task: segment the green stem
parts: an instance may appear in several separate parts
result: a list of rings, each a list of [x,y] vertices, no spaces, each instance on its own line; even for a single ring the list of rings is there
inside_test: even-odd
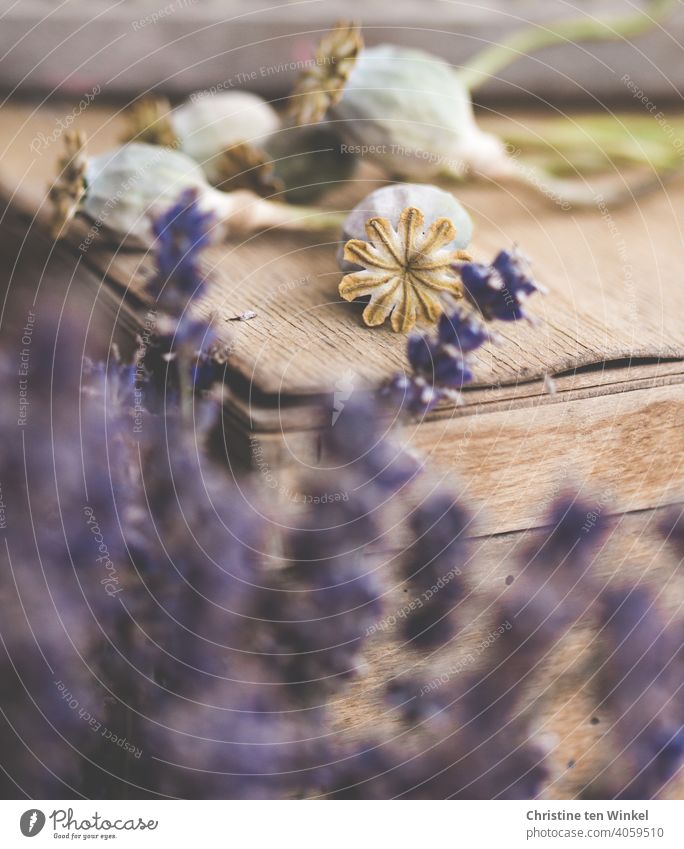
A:
[[[290,230],[313,231],[338,230],[346,218],[346,213],[330,211],[317,207],[290,204],[282,201],[264,200],[264,213],[260,222],[263,227],[282,227]]]
[[[517,162],[515,168],[508,176],[512,181],[526,185],[543,194],[565,209],[573,208],[580,209],[595,208],[601,203],[611,208],[626,204],[655,190],[662,188],[664,184],[680,177],[684,171],[684,165],[680,164],[664,172],[650,176],[643,177],[628,185],[596,188],[576,180],[565,180],[554,177],[544,170],[526,163]]]
[[[559,22],[547,27],[540,25],[515,32],[500,44],[482,50],[459,71],[459,77],[471,92],[519,58],[546,47],[565,42],[576,43],[586,41],[610,41],[635,37],[649,30],[655,22],[663,18],[679,4],[679,0],[652,0],[647,9],[639,13],[617,17],[606,21],[597,21],[586,16]]]
[[[265,199],[248,190],[237,190],[225,193],[212,187],[208,192],[211,197],[212,208],[218,213],[227,226],[229,233],[240,235],[281,227],[289,230],[314,231],[338,229],[345,218],[344,214],[315,207],[295,206],[282,202]]]
[[[529,156],[540,158],[557,164],[559,168],[572,169],[577,161],[585,162],[592,157],[603,170],[608,170],[612,164],[650,165],[655,170],[660,170],[671,165],[676,156],[676,151],[665,144],[646,138],[636,137],[631,139],[617,133],[612,137],[608,134],[601,136],[597,133],[590,139],[571,134],[571,129],[565,134],[544,128],[544,138],[536,135],[519,132],[505,132],[504,139],[511,147],[523,151]]]

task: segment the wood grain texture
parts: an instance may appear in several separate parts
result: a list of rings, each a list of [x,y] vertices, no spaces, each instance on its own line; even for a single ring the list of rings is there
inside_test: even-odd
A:
[[[684,288],[678,283],[684,257],[684,237],[678,213],[684,202],[684,185],[648,197],[639,204],[610,213],[598,203],[595,212],[565,212],[548,199],[518,188],[467,185],[456,191],[476,222],[472,251],[478,259],[490,260],[498,249],[516,243],[533,259],[537,277],[549,288],[549,295],[532,305],[540,326],[499,326],[504,344],[485,348],[476,361],[476,385],[513,384],[593,364],[633,357],[684,357]],[[329,391],[337,380],[351,378],[358,388],[370,388],[405,366],[405,338],[385,328],[364,328],[359,305],[341,302],[337,294],[336,239],[279,233],[266,233],[220,245],[207,252],[206,268],[213,281],[199,311],[213,315],[217,332],[234,340],[233,367],[248,387],[273,398],[313,395]],[[39,131],[46,134],[57,118],[58,107],[38,110],[10,105],[0,112],[7,145],[0,160],[0,185],[12,194],[13,202],[44,217],[45,188],[60,146],[58,140],[36,154],[30,148]],[[117,251],[99,238],[83,253],[83,261],[123,290],[138,294],[150,260],[142,254]],[[93,152],[110,148],[120,133],[120,115],[94,105],[77,118],[88,132]],[[363,166],[344,191],[332,192],[326,203],[330,209],[347,210],[381,183],[377,172]],[[90,227],[82,220],[67,236],[76,249]],[[226,320],[248,309],[258,312],[254,320],[238,324]]]
[[[475,220],[474,253],[490,259],[498,248],[515,242],[534,258],[538,275],[550,292],[533,305],[540,324],[498,325],[504,344],[487,347],[476,362],[476,381],[464,394],[464,407],[438,409],[419,424],[406,427],[403,436],[436,468],[459,477],[464,491],[475,504],[487,504],[480,533],[501,533],[536,525],[548,499],[566,480],[599,492],[612,490],[617,511],[648,509],[679,498],[683,453],[684,289],[679,280],[684,244],[678,213],[684,201],[684,185],[649,196],[637,206],[608,212],[598,201],[595,212],[566,212],[545,198],[496,186],[468,185],[457,191]],[[405,338],[384,328],[364,328],[358,305],[342,303],[335,293],[340,276],[335,259],[337,242],[273,231],[219,245],[207,252],[208,294],[197,308],[231,347],[230,367],[223,397],[233,456],[260,466],[264,477],[278,469],[320,461],[319,414],[305,402],[331,395],[339,381],[368,391],[405,366]],[[59,147],[58,139],[36,155],[31,142],[57,120],[56,109],[9,105],[0,114],[10,141],[0,162],[0,181],[15,206],[34,216],[39,230],[45,218],[45,190]],[[79,248],[93,223],[77,219],[66,241],[76,260],[89,268],[122,303],[143,306],[143,282],[151,267],[148,255],[107,244],[103,228],[90,246]],[[93,106],[79,116],[95,152],[109,148],[121,134],[121,118],[115,110]],[[362,164],[356,181],[326,198],[330,209],[347,209],[379,182],[376,174]],[[555,395],[545,393],[543,375],[558,375]],[[247,309],[258,315],[249,322],[229,321]]]
[[[426,684],[437,681],[439,686],[458,685],[462,678],[486,666],[488,647],[480,648],[483,641],[496,625],[494,608],[507,591],[506,578],[516,578],[525,569],[526,551],[535,534],[513,533],[478,541],[471,549],[470,561],[463,570],[469,592],[456,612],[464,626],[450,644],[427,657],[405,645],[400,638],[401,619],[398,615],[406,600],[396,561],[389,554],[379,558],[387,581],[386,614],[385,624],[370,637],[367,673],[340,695],[335,704],[338,728],[361,741],[370,738],[388,739],[405,732],[384,697],[386,684],[397,677],[412,676]],[[551,645],[528,684],[522,710],[529,720],[530,736],[543,740],[550,750],[548,761],[551,777],[542,797],[552,799],[573,799],[604,769],[620,786],[615,738],[609,733],[616,718],[600,705],[597,695],[597,659],[602,645],[593,612],[589,611],[558,643]],[[594,558],[592,569],[597,590],[640,584],[650,592],[665,621],[683,614],[684,596],[684,574],[677,558],[663,545],[657,526],[661,517],[658,510],[618,518],[607,541]],[[681,772],[662,793],[663,798],[684,799],[684,776]],[[409,734],[403,738],[408,751],[414,743]]]
[[[476,660],[468,671],[487,661],[477,648],[493,624],[490,604],[506,592],[506,578],[523,570],[530,531],[522,530],[544,522],[542,504],[560,490],[579,481],[600,500],[610,492],[616,510],[634,511],[683,498],[684,380],[680,216],[684,191],[650,197],[638,208],[612,213],[612,224],[600,213],[567,215],[536,199],[483,186],[460,190],[477,220],[476,248],[486,256],[514,238],[530,253],[552,294],[535,306],[544,323],[541,328],[512,327],[505,346],[487,353],[478,364],[478,386],[467,391],[465,407],[442,411],[405,431],[406,439],[425,455],[432,470],[429,486],[451,477],[475,505],[478,536],[473,540],[468,599],[460,612],[465,626],[452,645],[427,658],[402,645],[395,626],[376,632],[369,645],[366,673],[338,695],[333,705],[337,728],[361,740],[368,736],[389,737],[401,730],[383,698],[385,685],[398,675],[413,674],[428,680],[447,674],[471,654]],[[359,386],[371,386],[404,365],[403,340],[388,332],[363,329],[357,308],[335,302],[334,246],[272,233],[215,249],[210,256],[215,282],[204,310],[215,308],[224,317],[253,307],[260,315],[253,323],[221,323],[235,331],[236,381],[223,388],[229,440],[238,440],[258,470],[257,479],[271,493],[270,474],[286,493],[291,467],[321,460],[317,432],[320,422],[301,401],[330,392],[336,372],[354,366]],[[533,733],[550,739],[552,779],[544,794],[555,799],[573,798],[616,757],[609,731],[614,718],[597,706],[595,657],[600,638],[590,614],[557,645],[552,646],[529,686],[526,703]],[[662,545],[656,529],[659,514],[651,510],[615,518],[616,528],[595,566],[598,585],[645,584],[666,616],[682,615],[684,588],[681,566]],[[32,115],[29,107],[4,107],[0,114],[6,148],[0,160],[0,182],[14,209],[23,212],[29,251],[45,217],[40,211],[56,145],[31,159],[30,139],[59,115],[55,110]],[[74,250],[90,225],[80,222],[70,241],[76,294],[90,306],[104,297],[110,317],[139,304],[121,296],[138,292],[147,261],[143,254],[118,252],[96,243],[83,256]],[[403,541],[400,535],[376,554],[387,587],[386,612],[398,611],[404,602],[395,556]],[[107,111],[92,109],[80,117],[88,125],[94,151],[106,148],[118,132]],[[634,355],[675,357],[669,362],[635,362],[619,369],[613,361]],[[559,373],[556,395],[544,394],[542,374]],[[17,284],[35,285],[36,264],[15,275]],[[669,798],[684,798],[684,780],[674,780],[664,794]],[[373,182],[370,175],[352,189],[361,195]],[[576,367],[596,363],[597,369],[576,373]],[[257,463],[255,444],[267,449]]]

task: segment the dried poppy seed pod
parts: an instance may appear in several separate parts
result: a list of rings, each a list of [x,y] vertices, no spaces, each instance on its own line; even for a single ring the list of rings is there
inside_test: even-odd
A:
[[[167,148],[133,142],[88,160],[86,174],[87,189],[80,209],[99,226],[103,226],[122,236],[131,236],[145,242],[151,234],[147,214],[151,207],[169,205],[186,189],[196,189],[202,197],[209,187],[201,169],[195,161],[181,153]]]
[[[199,163],[213,183],[217,160],[223,151],[238,143],[245,142],[255,147],[261,147],[264,140],[279,128],[280,121],[273,107],[259,96],[245,91],[232,91],[216,94],[197,93],[171,113],[170,122],[180,142],[180,149]]]
[[[329,116],[341,137],[361,155],[378,162],[388,173],[410,179],[426,181],[442,175],[461,177],[471,169],[481,173],[508,173],[510,167],[503,145],[497,138],[480,130],[476,124],[470,94],[454,69],[446,62],[425,52],[387,45],[363,49],[358,55],[339,102],[331,108]]]
[[[184,103],[173,109],[165,98],[145,97],[132,104],[127,111],[129,127],[123,141],[140,142],[175,148],[194,159],[203,169],[210,181],[214,182],[220,175],[220,158],[224,151],[245,142],[259,149],[264,139],[276,131],[280,125],[279,117],[271,105],[258,95],[243,91],[234,90],[220,93],[196,92]]]
[[[473,230],[472,220],[466,210],[450,193],[431,185],[405,183],[385,186],[372,192],[352,210],[345,220],[343,227],[342,244],[338,252],[338,263],[344,272],[359,270],[359,266],[353,265],[344,259],[344,245],[351,239],[365,240],[366,236],[366,222],[373,217],[387,218],[395,228],[398,224],[402,211],[408,207],[416,207],[422,211],[427,227],[442,217],[449,219],[455,227],[455,238],[444,247],[450,250],[464,250],[470,242]]]
[[[264,141],[263,148],[271,162],[276,177],[283,183],[283,198],[292,203],[304,203],[312,201],[331,188],[350,177],[357,164],[356,158],[342,150],[337,135],[324,125],[300,127],[285,127]]]
[[[209,185],[201,168],[194,160],[184,154],[169,148],[135,143],[130,143],[88,161],[86,167],[86,190],[78,208],[95,222],[81,245],[89,245],[102,228],[106,228],[120,240],[129,240],[148,246],[154,241],[149,216],[156,208],[172,204],[182,192],[191,189],[196,191],[200,210],[215,213],[218,224],[225,225],[231,234],[240,235],[279,226],[292,229],[314,231],[339,226],[339,215],[309,207],[293,207],[264,199],[247,190],[223,192]]]
[[[360,298],[369,298],[362,315],[366,326],[382,325],[389,316],[393,332],[409,332],[420,318],[435,323],[443,311],[442,297],[462,297],[462,286],[454,268],[453,259],[467,256],[464,252],[449,248],[456,236],[454,225],[448,218],[440,217],[427,227],[422,213],[417,207],[408,207],[402,211],[396,228],[387,218],[373,217],[366,222],[366,240],[352,239],[344,246],[344,260],[361,266],[361,270],[346,274],[339,285],[339,294],[344,300],[351,301]]]

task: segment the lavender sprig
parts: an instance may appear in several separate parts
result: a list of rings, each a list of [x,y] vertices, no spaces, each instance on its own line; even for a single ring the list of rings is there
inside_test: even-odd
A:
[[[189,188],[183,192],[173,206],[153,221],[153,230],[155,237],[154,250],[156,273],[148,285],[149,293],[154,297],[159,308],[176,316],[184,314],[190,301],[198,299],[204,291],[205,281],[200,265],[202,251],[211,241],[216,219],[213,213],[200,211],[198,191]]]
[[[474,379],[471,354],[487,343],[499,341],[498,337],[489,331],[483,321],[514,321],[524,318],[531,320],[523,306],[525,300],[532,294],[545,291],[530,275],[526,260],[517,250],[500,252],[491,267],[469,262],[455,264],[454,269],[461,276],[470,311],[459,308],[440,317],[436,335],[414,334],[408,339],[407,352],[411,375],[395,375],[380,388],[380,396],[391,400],[396,407],[414,415],[425,415],[442,401],[460,402],[460,390]]]
[[[146,394],[145,403],[148,408],[157,410],[179,399],[181,408],[188,416],[194,394],[208,389],[220,378],[223,368],[217,361],[218,342],[211,324],[190,314],[189,305],[203,294],[206,284],[201,268],[202,251],[211,243],[215,216],[200,209],[198,192],[191,189],[184,191],[173,206],[153,221],[155,237],[154,253],[156,270],[147,287],[157,309],[148,313],[155,319],[148,323],[146,338],[141,338],[136,360],[136,371],[139,391]],[[222,352],[220,359],[226,360]]]
[[[468,513],[446,492],[431,497],[414,511],[409,522],[414,542],[404,565],[404,570],[410,591],[417,604],[406,620],[404,632],[407,639],[419,648],[433,648],[446,642],[452,637],[456,630],[454,609],[461,600],[465,592],[462,574],[467,552],[465,537],[469,521]]]
[[[466,297],[481,314],[485,320],[515,321],[522,319],[531,320],[524,307],[526,299],[537,292],[544,293],[545,289],[532,278],[528,260],[518,249],[510,251],[501,251],[490,266],[474,263],[459,264],[458,268],[465,290]]]
[[[618,740],[618,762],[620,769],[610,790],[614,798],[633,799],[653,799],[684,763],[684,686],[682,682],[681,629],[666,624],[646,590],[637,588],[630,590],[615,590],[604,593],[601,599],[602,650],[600,659],[599,696],[612,715]]]

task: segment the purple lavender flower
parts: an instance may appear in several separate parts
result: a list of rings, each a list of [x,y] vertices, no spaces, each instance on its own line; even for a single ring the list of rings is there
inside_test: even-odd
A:
[[[436,338],[432,338],[428,335],[413,335],[409,338],[407,346],[408,360],[415,373],[427,379],[430,383],[458,390],[473,379],[473,374],[466,356],[492,339],[491,335],[481,321],[475,316],[456,310],[451,315],[443,314],[440,319]]]
[[[449,398],[455,399],[452,392],[432,385],[423,376],[408,376],[404,374],[397,374],[381,387],[378,394],[381,400],[388,402],[390,406],[398,410],[404,410],[414,416],[424,416],[434,408],[438,403]]]
[[[411,376],[395,375],[379,390],[380,397],[386,398],[398,409],[404,410],[413,415],[425,415],[442,401],[460,402],[459,390],[474,377],[469,361],[468,355],[486,343],[495,340],[478,317],[458,309],[451,314],[442,314],[435,338],[427,334],[414,334],[409,337],[407,345],[407,356],[413,372]]]
[[[190,301],[199,298],[204,288],[204,280],[200,267],[201,250],[210,243],[215,217],[211,212],[202,212],[199,207],[198,194],[193,188],[182,193],[177,202],[172,207],[153,222],[153,229],[156,237],[155,248],[156,274],[148,286],[159,307],[176,315],[182,314]]]
[[[438,493],[417,507],[411,516],[410,525],[415,542],[404,565],[404,571],[415,606],[406,619],[405,637],[418,647],[432,647],[445,643],[455,632],[456,624],[453,612],[463,594],[462,568],[466,558],[465,534],[469,521],[468,513],[447,493]]]
[[[500,251],[491,266],[474,263],[465,263],[457,265],[465,290],[466,296],[473,305],[478,308],[486,320],[514,321],[524,318],[531,320],[523,308],[525,300],[535,293],[546,291],[531,276],[527,259],[516,249],[509,251]]]
[[[373,397],[365,397],[357,393],[348,400],[333,425],[325,432],[323,440],[325,449],[344,469],[353,471],[358,477],[359,484],[386,490],[397,490],[409,483],[420,471],[420,465],[382,430],[389,424],[381,406]]]
[[[619,739],[620,769],[614,781],[619,782],[614,797],[626,799],[652,799],[684,763],[684,696],[682,690],[681,635],[680,627],[669,626],[661,616],[648,593],[642,587],[629,590],[609,590],[601,596],[602,653],[599,682],[601,699],[614,715],[615,731]]]
[[[451,345],[459,350],[464,355],[472,352],[493,339],[491,334],[477,316],[465,313],[458,308],[451,314],[443,313],[438,324],[438,341],[443,346]]]

